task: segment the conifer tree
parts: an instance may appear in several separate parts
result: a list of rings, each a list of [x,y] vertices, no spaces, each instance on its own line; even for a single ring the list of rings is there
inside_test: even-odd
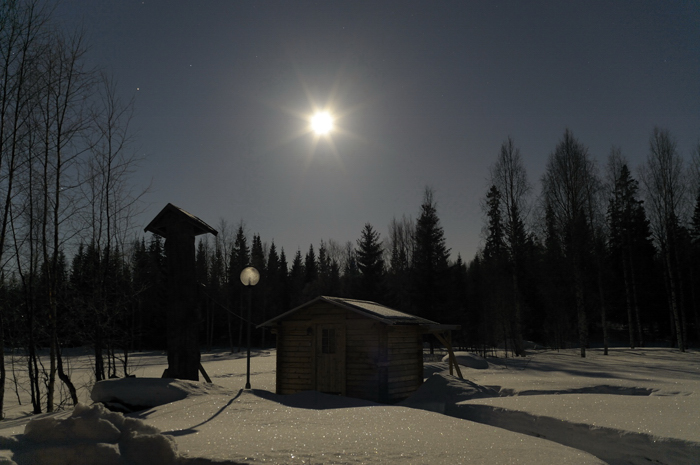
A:
[[[261,275],[261,277],[265,275],[266,271],[266,260],[263,245],[259,234],[254,234],[252,243],[251,254],[251,265],[257,269]]]
[[[294,308],[303,303],[305,279],[306,274],[304,262],[300,250],[297,250],[293,260],[289,274],[289,293],[290,307]]]
[[[229,262],[228,278],[230,298],[230,309],[238,316],[235,320],[231,312],[227,312],[227,320],[229,343],[232,353],[234,348],[233,337],[233,327],[234,323],[238,325],[239,341],[238,345],[239,351],[242,345],[243,335],[243,321],[240,319],[243,314],[244,305],[242,301],[243,297],[243,287],[240,281],[240,273],[245,267],[250,265],[250,254],[243,222],[238,227],[234,241]]]
[[[340,295],[341,289],[341,282],[340,265],[336,259],[331,259],[330,270],[328,294],[334,296]]]
[[[268,300],[270,285],[268,273],[266,267],[266,260],[264,248],[259,234],[254,234],[253,237],[251,252],[251,265],[259,271],[260,275],[260,282],[250,290],[252,294],[253,315],[252,317],[254,324],[262,323],[267,320],[268,310]],[[265,345],[265,337],[266,333],[263,329],[261,345]]]
[[[304,259],[304,287],[302,293],[302,299],[305,301],[315,298],[319,295],[319,276],[318,263],[314,249],[311,243],[309,249]]]
[[[609,241],[610,256],[623,278],[629,337],[631,348],[644,345],[643,328],[639,303],[638,286],[639,266],[646,256],[650,257],[654,252],[651,237],[650,226],[646,216],[642,201],[638,199],[638,182],[632,176],[625,160],[620,155],[617,149],[610,154],[609,169],[613,178],[613,188],[608,207]]]
[[[421,316],[442,319],[445,312],[445,285],[447,276],[449,251],[447,247],[443,229],[440,224],[433,190],[429,187],[425,189],[423,201],[415,230],[415,247],[412,260],[413,266],[412,270],[415,301],[414,312]]]
[[[412,220],[404,216],[401,220],[393,218],[389,225],[389,244],[390,252],[389,268],[386,273],[387,303],[396,308],[407,310],[412,307],[412,294],[410,290],[412,286],[411,277],[411,262],[413,255],[415,240],[415,226]]]
[[[326,246],[323,240],[321,240],[318,253],[317,266],[318,273],[316,289],[316,293],[320,295],[332,295],[331,288],[331,260],[328,254]]]
[[[366,223],[357,242],[356,257],[357,255],[357,265],[360,273],[360,277],[357,297],[361,299],[379,302],[384,302],[384,273],[383,248],[380,239],[380,234],[368,223]]]
[[[485,205],[487,220],[486,240],[483,255],[483,261],[481,269],[484,288],[483,295],[483,303],[486,313],[481,321],[483,334],[488,334],[490,341],[502,340],[506,349],[510,348],[516,355],[520,355],[521,345],[517,342],[518,336],[522,337],[516,329],[515,300],[512,285],[510,267],[510,257],[506,243],[502,196],[498,188],[493,184],[487,193]]]
[[[318,277],[318,265],[316,260],[316,256],[314,250],[312,243],[305,257],[304,263],[304,267],[305,273],[304,281],[307,286],[314,283]]]
[[[206,239],[200,239],[198,242],[195,261],[195,275],[198,283],[205,284],[209,282],[208,275],[209,277],[209,260]]]
[[[486,197],[486,201],[488,224],[487,236],[484,251],[484,256],[485,260],[489,260],[504,261],[506,250],[504,234],[503,218],[501,212],[501,192],[492,184]]]
[[[267,303],[267,307],[269,311],[269,318],[277,316],[287,310],[284,298],[286,283],[286,257],[283,265],[282,258],[278,255],[275,243],[272,241],[269,249],[266,267],[267,277],[265,285],[266,293],[268,294]]]
[[[281,283],[281,295],[280,299],[281,305],[281,310],[284,311],[291,309],[290,290],[289,269],[284,248],[280,248],[279,265],[279,276]]]
[[[345,255],[343,272],[341,282],[341,292],[342,296],[351,298],[357,295],[358,282],[360,278],[360,274],[358,266],[356,250],[352,243],[348,241],[345,246],[344,255]]]
[[[214,253],[210,261],[210,265],[209,278],[207,286],[207,307],[210,311],[207,315],[207,322],[209,325],[206,339],[210,348],[212,346],[215,337],[217,315],[226,310],[220,306],[227,306],[228,302],[227,273],[225,269],[225,265],[223,245],[220,241],[216,241]]]

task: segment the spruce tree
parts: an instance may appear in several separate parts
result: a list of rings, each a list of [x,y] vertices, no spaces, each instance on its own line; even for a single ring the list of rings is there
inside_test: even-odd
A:
[[[383,248],[379,239],[381,235],[367,222],[361,234],[361,238],[357,240],[357,247],[356,251],[357,261],[357,265],[361,276],[359,281],[358,298],[371,301],[384,302],[384,271]]]
[[[650,259],[654,252],[651,236],[650,225],[643,207],[643,202],[637,198],[639,188],[637,180],[633,178],[624,160],[620,159],[619,169],[612,169],[615,173],[613,188],[608,208],[609,242],[609,252],[612,260],[623,279],[630,347],[634,348],[637,344],[643,346],[644,342],[638,291],[638,279],[640,275],[640,265]],[[616,160],[611,158],[611,165]]]
[[[294,308],[303,303],[303,293],[305,281],[305,275],[306,275],[304,263],[300,250],[297,250],[293,260],[289,274],[289,293],[290,307]]]
[[[312,243],[305,257],[304,264],[305,276],[304,281],[306,285],[313,284],[317,280],[318,276],[318,267],[314,250]]]
[[[261,239],[259,234],[254,234],[252,243],[251,254],[251,265],[257,269],[261,276],[261,280],[265,276],[266,272],[266,260],[262,243]]]
[[[286,311],[291,309],[290,293],[289,269],[284,248],[281,248],[279,258],[279,277],[281,284],[281,295],[280,299],[281,305],[281,311]]]
[[[415,300],[413,312],[421,316],[440,319],[445,315],[445,286],[447,277],[449,252],[437,212],[437,208],[432,188],[426,188],[420,214],[416,223],[415,234],[415,247],[412,260],[413,266],[412,278]]]
[[[323,240],[321,240],[318,253],[317,266],[318,273],[316,291],[320,295],[332,295],[331,288],[331,260],[328,254],[326,246]]]
[[[273,317],[278,315],[284,311],[283,293],[285,284],[286,270],[282,270],[280,264],[280,259],[274,241],[270,244],[266,266],[267,281],[265,284],[265,288],[268,295],[267,302],[267,307],[269,311],[269,317]]]
[[[227,326],[229,343],[232,353],[234,349],[234,326],[238,326],[238,344],[239,352],[242,345],[243,332],[242,329],[244,325],[241,319],[245,305],[243,301],[243,286],[240,280],[240,273],[245,267],[250,265],[250,252],[243,224],[240,224],[238,228],[232,249],[229,262],[228,279],[230,300],[229,301],[231,311],[227,313]],[[238,318],[233,316],[238,314]]]
[[[516,317],[513,311],[514,307],[514,297],[510,281],[509,256],[506,244],[501,191],[493,184],[486,195],[485,207],[487,218],[487,236],[483,254],[482,277],[485,289],[482,296],[483,300],[483,306],[486,311],[481,321],[483,333],[488,335],[489,341],[502,341],[506,349],[511,348],[519,356],[518,334],[514,329]]]
[[[195,274],[197,282],[203,284],[207,284],[208,282],[209,267],[208,260],[208,253],[207,248],[205,244],[205,239],[200,239],[198,242],[195,261]]]
[[[505,243],[503,221],[501,210],[501,193],[493,184],[487,194],[486,201],[488,224],[488,229],[484,253],[485,260],[495,260],[500,261],[504,260],[506,250]]]
[[[344,253],[345,253],[345,260],[341,282],[341,293],[343,297],[353,298],[357,295],[357,291],[360,274],[358,267],[356,251],[351,242],[347,242]]]

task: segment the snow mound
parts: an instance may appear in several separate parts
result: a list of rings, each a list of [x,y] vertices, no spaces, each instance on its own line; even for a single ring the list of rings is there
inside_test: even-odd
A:
[[[168,465],[176,463],[178,456],[176,443],[172,437],[161,434],[157,428],[148,425],[141,420],[125,417],[120,413],[111,412],[99,404],[92,406],[78,403],[69,418],[46,417],[30,421],[12,449],[14,453],[12,461],[3,461],[7,464],[26,465],[80,465],[84,464],[121,465]]]
[[[447,405],[452,405],[462,401],[482,398],[499,397],[498,393],[492,389],[484,386],[481,386],[468,380],[460,379],[445,373],[435,373],[427,379],[419,389],[412,395],[400,403],[401,406],[416,408],[441,413],[445,413]]]
[[[489,369],[489,364],[486,359],[475,354],[467,352],[459,352],[454,352],[454,354],[458,364],[465,367],[476,369]],[[445,355],[442,359],[442,362],[449,362],[449,355]]]
[[[167,378],[120,378],[100,381],[96,383],[91,393],[91,400],[105,404],[108,408],[122,412],[131,412],[143,410],[181,400],[190,396],[206,394],[218,394],[231,395],[232,391],[213,384],[193,381]]]

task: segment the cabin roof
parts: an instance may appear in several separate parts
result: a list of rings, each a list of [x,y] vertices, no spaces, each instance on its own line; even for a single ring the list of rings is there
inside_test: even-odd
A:
[[[437,330],[458,329],[460,326],[448,325],[442,325],[436,322],[402,312],[385,306],[375,302],[327,296],[320,296],[259,325],[258,327],[269,326],[275,326],[279,321],[284,319],[296,312],[319,302],[326,302],[341,308],[352,311],[372,319],[374,319],[388,325],[419,325],[431,331]]]
[[[168,228],[176,225],[180,225],[184,223],[188,225],[192,228],[192,232],[194,236],[210,233],[216,236],[218,234],[216,230],[197,217],[186,211],[170,203],[168,203],[144,229],[145,232],[151,232],[160,236],[167,238],[168,234]]]

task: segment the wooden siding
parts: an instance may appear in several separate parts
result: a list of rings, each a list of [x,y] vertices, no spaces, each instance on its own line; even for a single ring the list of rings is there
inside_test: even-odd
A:
[[[282,323],[278,329],[277,342],[277,367],[276,390],[277,394],[290,394],[306,390],[312,390],[314,358],[313,349],[313,335],[307,334],[307,325],[292,321]]]
[[[422,338],[416,326],[391,326],[388,332],[388,391],[387,402],[392,403],[405,399],[421,386],[423,379],[422,346]]]
[[[346,322],[347,327],[346,336],[347,347],[346,351],[347,357],[346,365],[347,373],[346,381],[347,395],[351,397],[361,398],[374,401],[379,401],[379,351],[378,346],[381,323],[359,316],[352,311],[350,317]]]
[[[314,390],[327,383],[317,381],[317,352],[320,348],[319,329],[341,324],[344,331],[345,353],[344,394],[352,397],[387,403],[397,402],[407,397],[421,385],[423,380],[422,341],[418,326],[390,326],[352,311],[340,308],[329,303],[321,302],[291,314],[277,324],[277,373],[276,390],[278,394],[290,394],[306,390]]]

